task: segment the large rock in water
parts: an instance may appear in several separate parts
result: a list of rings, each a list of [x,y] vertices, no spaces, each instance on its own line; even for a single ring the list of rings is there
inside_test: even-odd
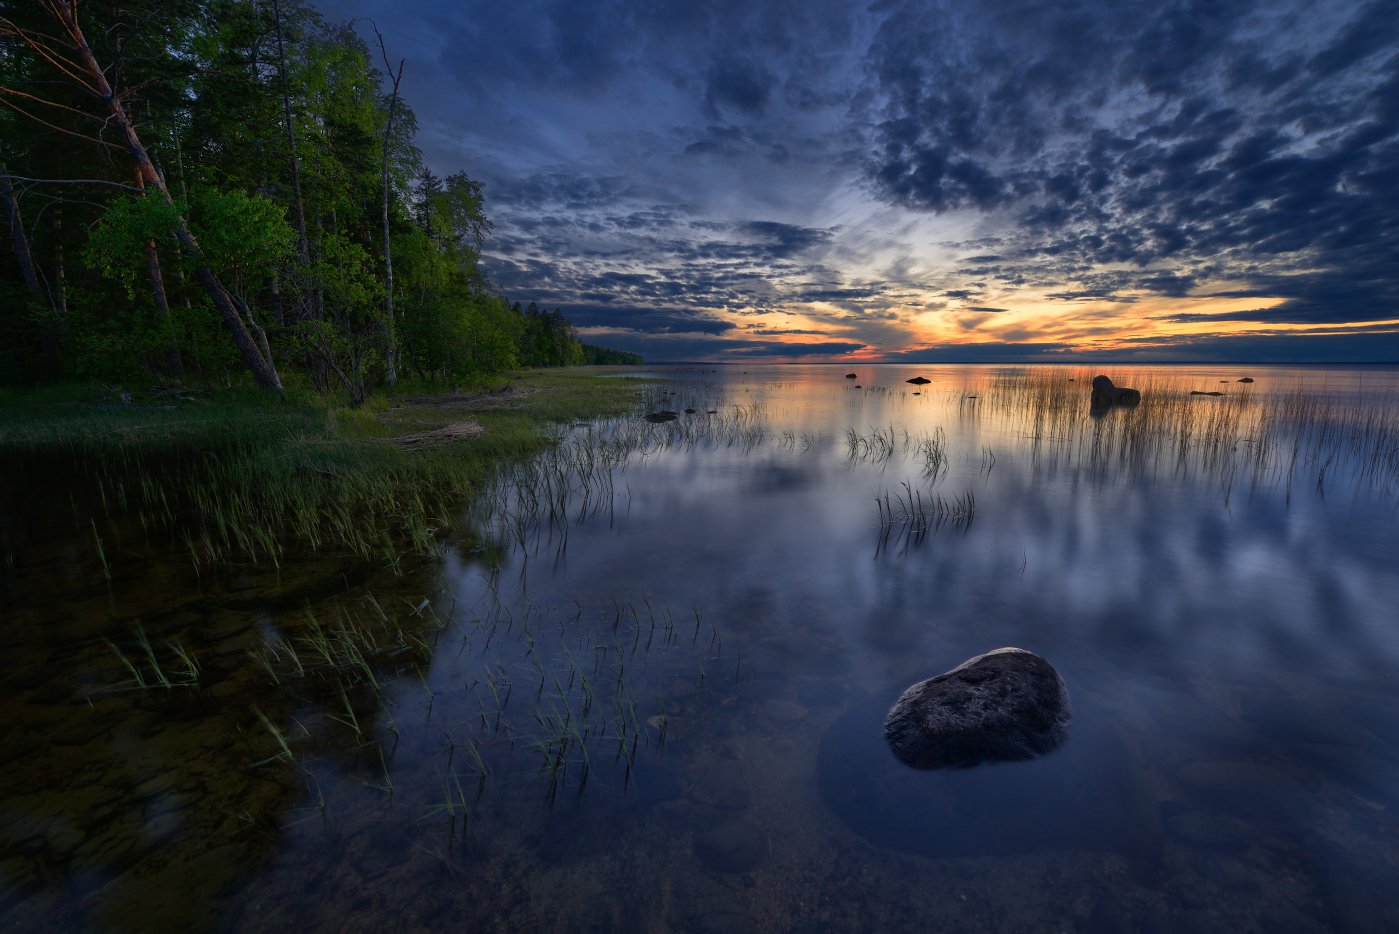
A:
[[[1115,406],[1134,406],[1140,403],[1141,399],[1140,391],[1130,388],[1116,387],[1107,375],[1098,375],[1093,378],[1090,402],[1090,414],[1097,415],[1104,414]]]
[[[1027,760],[1057,748],[1065,739],[1072,709],[1067,689],[1055,669],[1040,656],[1022,649],[1007,647],[974,657],[950,671],[909,687],[889,711],[884,728],[884,736],[897,757],[908,765],[923,769],[971,767],[985,762]]]
[[[882,729],[893,701],[909,681],[854,699],[827,729],[818,748],[817,779],[823,802],[850,828],[875,846],[938,858],[1001,856],[1047,851],[1081,854],[1088,851],[1119,853],[1154,865],[1164,841],[1154,768],[1147,766],[1136,743],[1152,744],[1118,716],[1113,696],[1088,691],[1075,699],[1073,734],[1055,753],[1017,762],[975,768],[911,769],[890,750]]]

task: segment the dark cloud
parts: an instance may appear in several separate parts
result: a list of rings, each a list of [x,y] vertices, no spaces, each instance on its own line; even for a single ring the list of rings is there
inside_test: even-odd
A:
[[[887,355],[889,362],[924,363],[1024,362],[1047,362],[1064,358],[1074,348],[1061,343],[1008,342],[952,344],[913,348]]]
[[[751,221],[740,225],[740,230],[762,242],[770,248],[773,256],[783,258],[799,253],[814,246],[826,244],[831,240],[832,231],[798,226],[770,221]]]
[[[775,77],[764,67],[755,61],[732,58],[725,58],[713,63],[709,71],[705,99],[706,110],[715,120],[719,119],[722,112],[736,110],[752,116],[760,115],[765,109],[776,83]]]
[[[883,106],[866,172],[877,195],[893,203],[938,212],[969,208],[1005,212],[1022,222],[1021,249],[1057,258],[1057,274],[1080,279],[1106,263],[1140,267],[1116,289],[1063,289],[1059,297],[1113,299],[1122,287],[1170,297],[1187,296],[1212,279],[1245,278],[1270,282],[1288,302],[1271,320],[1337,321],[1394,316],[1399,278],[1399,203],[1396,70],[1399,66],[1399,19],[1386,3],[1296,3],[1265,6],[1232,2],[1128,3],[1078,8],[1005,0],[975,5],[909,1],[891,6],[873,45],[870,69]],[[967,272],[1010,282],[1023,261],[990,265],[997,257],[970,257]],[[1164,261],[1179,267],[1166,273],[1150,268]]]
[[[1126,361],[1148,362],[1157,361],[1292,363],[1399,363],[1399,330],[1361,330],[1360,333],[1292,333],[1245,335],[1222,334],[1138,341],[1135,348],[1103,355]]]
[[[550,171],[506,180],[493,186],[490,196],[494,204],[518,209],[535,210],[546,208],[554,210],[584,211],[614,204],[621,200],[626,190],[626,180],[617,176],[595,176],[576,171]]]
[[[576,327],[631,331],[646,334],[700,334],[719,335],[733,330],[735,326],[730,322],[718,320],[707,315],[686,309],[675,309],[640,307],[608,303],[571,303],[560,306],[562,311]]]

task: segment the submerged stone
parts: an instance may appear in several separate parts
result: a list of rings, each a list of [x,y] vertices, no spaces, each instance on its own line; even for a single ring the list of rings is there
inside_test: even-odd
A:
[[[1066,738],[1071,709],[1067,690],[1055,669],[1039,655],[1009,646],[970,659],[955,669],[909,687],[888,713],[883,732],[892,750],[905,764],[922,769],[971,767],[985,762],[1027,760],[1057,748]]]
[[[646,414],[644,417],[648,422],[655,423],[661,423],[671,421],[678,419],[678,413],[666,410]]]
[[[696,855],[707,868],[715,871],[733,873],[744,873],[757,868],[765,862],[770,852],[769,840],[762,830],[744,821],[731,818],[697,835],[695,842]]]
[[[1244,849],[1249,845],[1255,833],[1248,824],[1222,812],[1198,809],[1172,802],[1163,805],[1164,819],[1162,824],[1171,837],[1193,848],[1218,852],[1232,852]]]
[[[917,385],[924,385],[930,383],[931,380],[921,376],[919,376],[906,380],[907,383]]]

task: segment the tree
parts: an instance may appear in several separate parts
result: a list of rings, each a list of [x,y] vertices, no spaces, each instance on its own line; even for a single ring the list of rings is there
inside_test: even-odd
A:
[[[389,167],[395,115],[399,104],[399,91],[406,59],[401,59],[395,71],[388,55],[383,37],[375,24],[371,21],[391,84],[391,91],[383,139],[382,180],[382,219],[385,278],[386,365],[387,369],[386,381],[391,385],[397,383],[397,348],[396,325],[393,306],[394,290],[390,226],[390,182]]]
[[[161,199],[173,206],[174,202],[161,175],[157,172],[128,112],[126,100],[114,90],[83,33],[74,0],[39,0],[39,6],[60,29],[60,37],[51,37],[34,30],[22,30],[9,19],[0,19],[0,31],[19,38],[37,55],[99,102],[133,164],[137,175],[147,192],[154,190]],[[247,367],[260,386],[281,391],[281,381],[270,355],[257,346],[231,298],[208,264],[187,222],[177,211],[174,215],[173,235],[194,265],[196,278],[205,289],[224,322]],[[60,107],[67,107],[56,102],[38,101]]]

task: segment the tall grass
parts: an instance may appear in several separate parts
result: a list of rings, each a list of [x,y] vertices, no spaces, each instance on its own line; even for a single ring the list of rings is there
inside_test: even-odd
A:
[[[1299,480],[1324,488],[1328,479],[1342,473],[1391,491],[1399,491],[1399,407],[1369,399],[1320,394],[1301,384],[1265,389],[1259,384],[1228,384],[1220,397],[1191,394],[1196,385],[1184,377],[1148,376],[1140,386],[1143,401],[1136,407],[1115,409],[1098,419],[1088,417],[1088,388],[1094,371],[1045,368],[1010,374],[994,381],[984,394],[979,416],[1007,422],[1031,442],[1031,456],[1056,461],[1073,459],[1099,477],[1116,475],[1132,478],[1159,473],[1208,474],[1229,482],[1239,479],[1256,486],[1291,486]]]

